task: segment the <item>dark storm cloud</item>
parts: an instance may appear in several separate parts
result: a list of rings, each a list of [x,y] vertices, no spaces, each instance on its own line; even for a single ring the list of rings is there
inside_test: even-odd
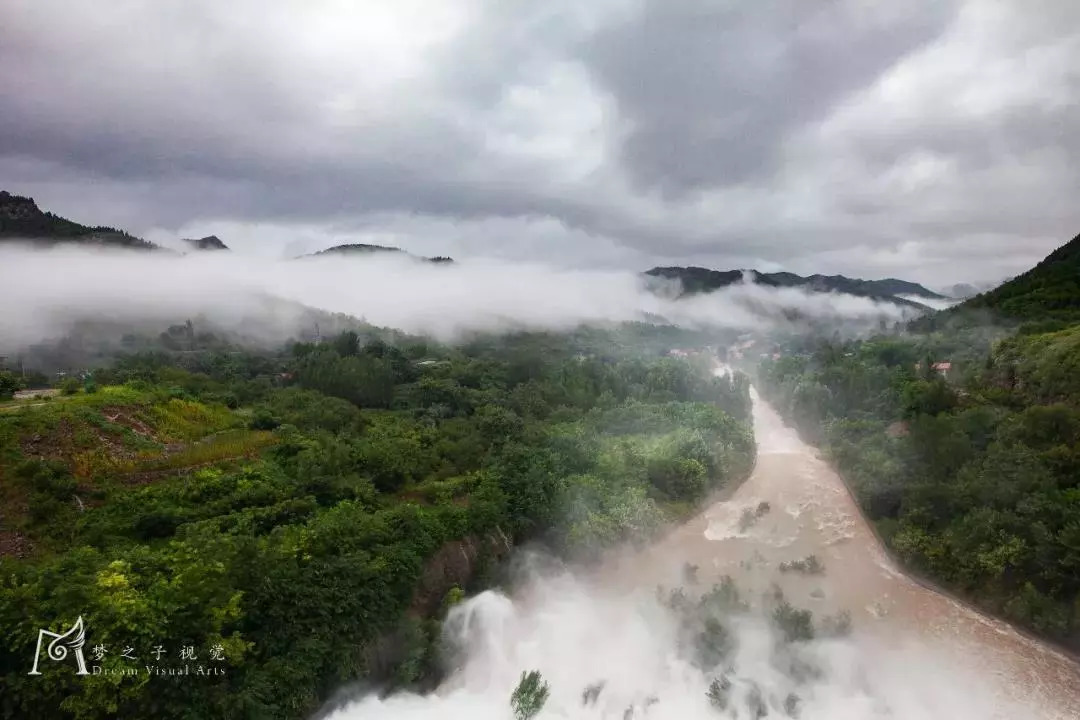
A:
[[[1017,270],[1044,250],[1073,237],[1080,228],[1080,210],[1075,202],[1075,188],[1080,187],[1080,136],[1071,130],[1080,125],[1080,8],[1042,0],[1004,19],[993,15],[1009,5],[971,5],[965,21],[945,41],[920,53],[896,73],[891,93],[879,88],[854,109],[836,111],[831,129],[818,151],[859,161],[866,184],[847,186],[841,198],[845,211],[866,216],[870,221],[902,228],[907,239],[923,239],[938,245],[930,254],[965,259],[980,255],[988,243],[1006,240],[1014,257],[1022,257]],[[889,177],[906,176],[910,182],[880,182]]]
[[[437,254],[454,252],[597,263],[779,264],[797,270],[949,278],[961,258],[971,278],[1026,264],[1080,229],[1074,190],[1080,183],[1079,98],[1080,6],[1055,0],[874,2],[858,0],[772,0],[761,2],[658,0],[550,1],[416,0],[363,4],[332,0],[271,4],[247,0],[111,4],[13,0],[0,6],[0,187],[36,196],[41,206],[86,222],[114,224],[156,237],[229,227],[249,246],[274,242],[280,248],[378,238]],[[994,258],[971,257],[979,246],[993,247]]]
[[[871,10],[866,4],[839,0],[767,0],[751,3],[720,1],[646,0],[644,11],[625,22],[600,31],[586,56],[605,86],[612,91],[633,129],[621,156],[637,182],[675,192],[766,178],[777,171],[782,145],[789,131],[819,119],[848,95],[864,88],[904,55],[938,37],[947,27],[952,14],[949,2],[915,2],[902,12]]]
[[[375,209],[406,209],[436,213],[488,214],[505,204],[511,214],[529,209],[527,199],[512,196],[494,199],[464,183],[447,182],[481,151],[482,134],[436,113],[422,113],[372,122],[360,112],[346,126],[329,125],[320,109],[334,89],[317,86],[327,76],[307,76],[288,47],[270,47],[255,17],[248,35],[226,22],[206,4],[194,3],[187,13],[176,3],[162,3],[162,12],[128,18],[136,26],[120,31],[106,23],[97,42],[79,35],[59,14],[47,25],[27,10],[19,43],[0,43],[0,65],[5,92],[0,120],[0,155],[31,157],[118,183],[180,183],[214,187],[225,207],[175,209],[186,216],[224,212],[246,218],[284,217],[313,218],[342,211],[359,212]],[[130,35],[142,20],[158,24],[141,28],[150,36],[169,35],[160,47]],[[192,33],[189,40],[176,40],[168,23],[177,22],[176,34]],[[9,9],[19,30],[20,13]]]

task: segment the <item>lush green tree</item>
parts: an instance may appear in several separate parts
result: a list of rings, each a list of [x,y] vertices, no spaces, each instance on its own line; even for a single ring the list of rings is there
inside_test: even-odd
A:
[[[520,681],[511,695],[510,704],[516,720],[530,720],[542,710],[550,695],[550,689],[539,672],[539,671],[522,672]]]
[[[332,343],[332,347],[337,354],[342,357],[349,357],[356,356],[360,350],[360,340],[358,334],[352,330],[348,330],[343,332],[334,339]]]
[[[11,399],[16,391],[22,389],[22,383],[20,378],[12,372],[0,370],[0,400]]]

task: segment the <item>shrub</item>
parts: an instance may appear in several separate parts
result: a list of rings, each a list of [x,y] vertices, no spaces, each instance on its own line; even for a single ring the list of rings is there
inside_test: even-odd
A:
[[[6,371],[0,371],[0,400],[4,400],[11,399],[16,391],[22,388],[22,380],[13,373]]]
[[[510,703],[517,720],[529,720],[539,713],[545,704],[550,694],[550,689],[538,671],[522,672],[520,682],[512,694]]]
[[[815,555],[811,554],[805,558],[800,560],[782,562],[778,568],[782,573],[791,572],[797,572],[809,575],[819,575],[824,573],[824,566]]]
[[[788,601],[783,601],[773,610],[772,618],[786,642],[808,641],[814,639],[814,632],[811,611],[795,609]]]
[[[249,424],[249,429],[256,430],[266,431],[273,430],[280,426],[280,422],[267,408],[260,408],[254,414]]]

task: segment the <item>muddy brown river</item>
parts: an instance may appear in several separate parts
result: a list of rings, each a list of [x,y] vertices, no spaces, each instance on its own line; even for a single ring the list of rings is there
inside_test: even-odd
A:
[[[962,683],[977,679],[989,680],[979,691],[996,693],[1002,719],[1016,717],[1074,720],[1080,718],[1080,666],[1060,652],[907,577],[887,556],[836,472],[779,417],[754,391],[753,419],[759,457],[753,475],[728,498],[715,504],[656,544],[639,553],[623,556],[614,563],[612,578],[641,583],[680,585],[681,561],[697,565],[700,582],[709,583],[727,574],[754,591],[764,592],[777,582],[793,604],[820,612],[850,611],[860,642],[868,646],[868,657],[887,657],[891,649],[915,645],[925,651],[916,657],[931,657]],[[819,576],[778,572],[779,563],[803,558],[812,553],[823,562],[826,571]],[[748,528],[739,529],[744,509],[754,510],[764,500],[771,510]]]

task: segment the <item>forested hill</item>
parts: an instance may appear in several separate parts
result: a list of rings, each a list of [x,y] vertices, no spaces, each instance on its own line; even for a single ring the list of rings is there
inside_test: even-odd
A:
[[[894,278],[879,280],[866,280],[838,275],[828,276],[817,274],[809,276],[802,276],[787,272],[765,273],[749,271],[751,280],[756,284],[771,287],[796,287],[818,292],[836,292],[879,300],[915,308],[926,309],[921,303],[912,301],[902,296],[914,296],[932,300],[944,297],[919,284]],[[718,271],[700,267],[675,267],[655,267],[645,272],[646,276],[680,280],[685,295],[709,292],[741,282],[744,275],[744,270]]]
[[[969,309],[987,309],[1000,316],[1020,320],[1055,320],[1073,322],[1080,321],[1080,234],[1053,252],[1031,270],[996,288],[968,300],[958,307],[957,312]]]
[[[86,226],[48,212],[42,212],[32,198],[12,194],[6,191],[0,191],[0,242],[28,240],[37,245],[54,245],[60,243],[72,243],[146,250],[162,250],[159,246],[115,228],[102,226]]]
[[[417,257],[398,247],[370,244],[354,243],[334,246],[324,250],[302,256],[302,258],[311,257],[340,255],[345,256],[371,255],[378,254],[397,254],[414,258],[433,263],[452,263],[453,259],[445,256],[427,257]]]

